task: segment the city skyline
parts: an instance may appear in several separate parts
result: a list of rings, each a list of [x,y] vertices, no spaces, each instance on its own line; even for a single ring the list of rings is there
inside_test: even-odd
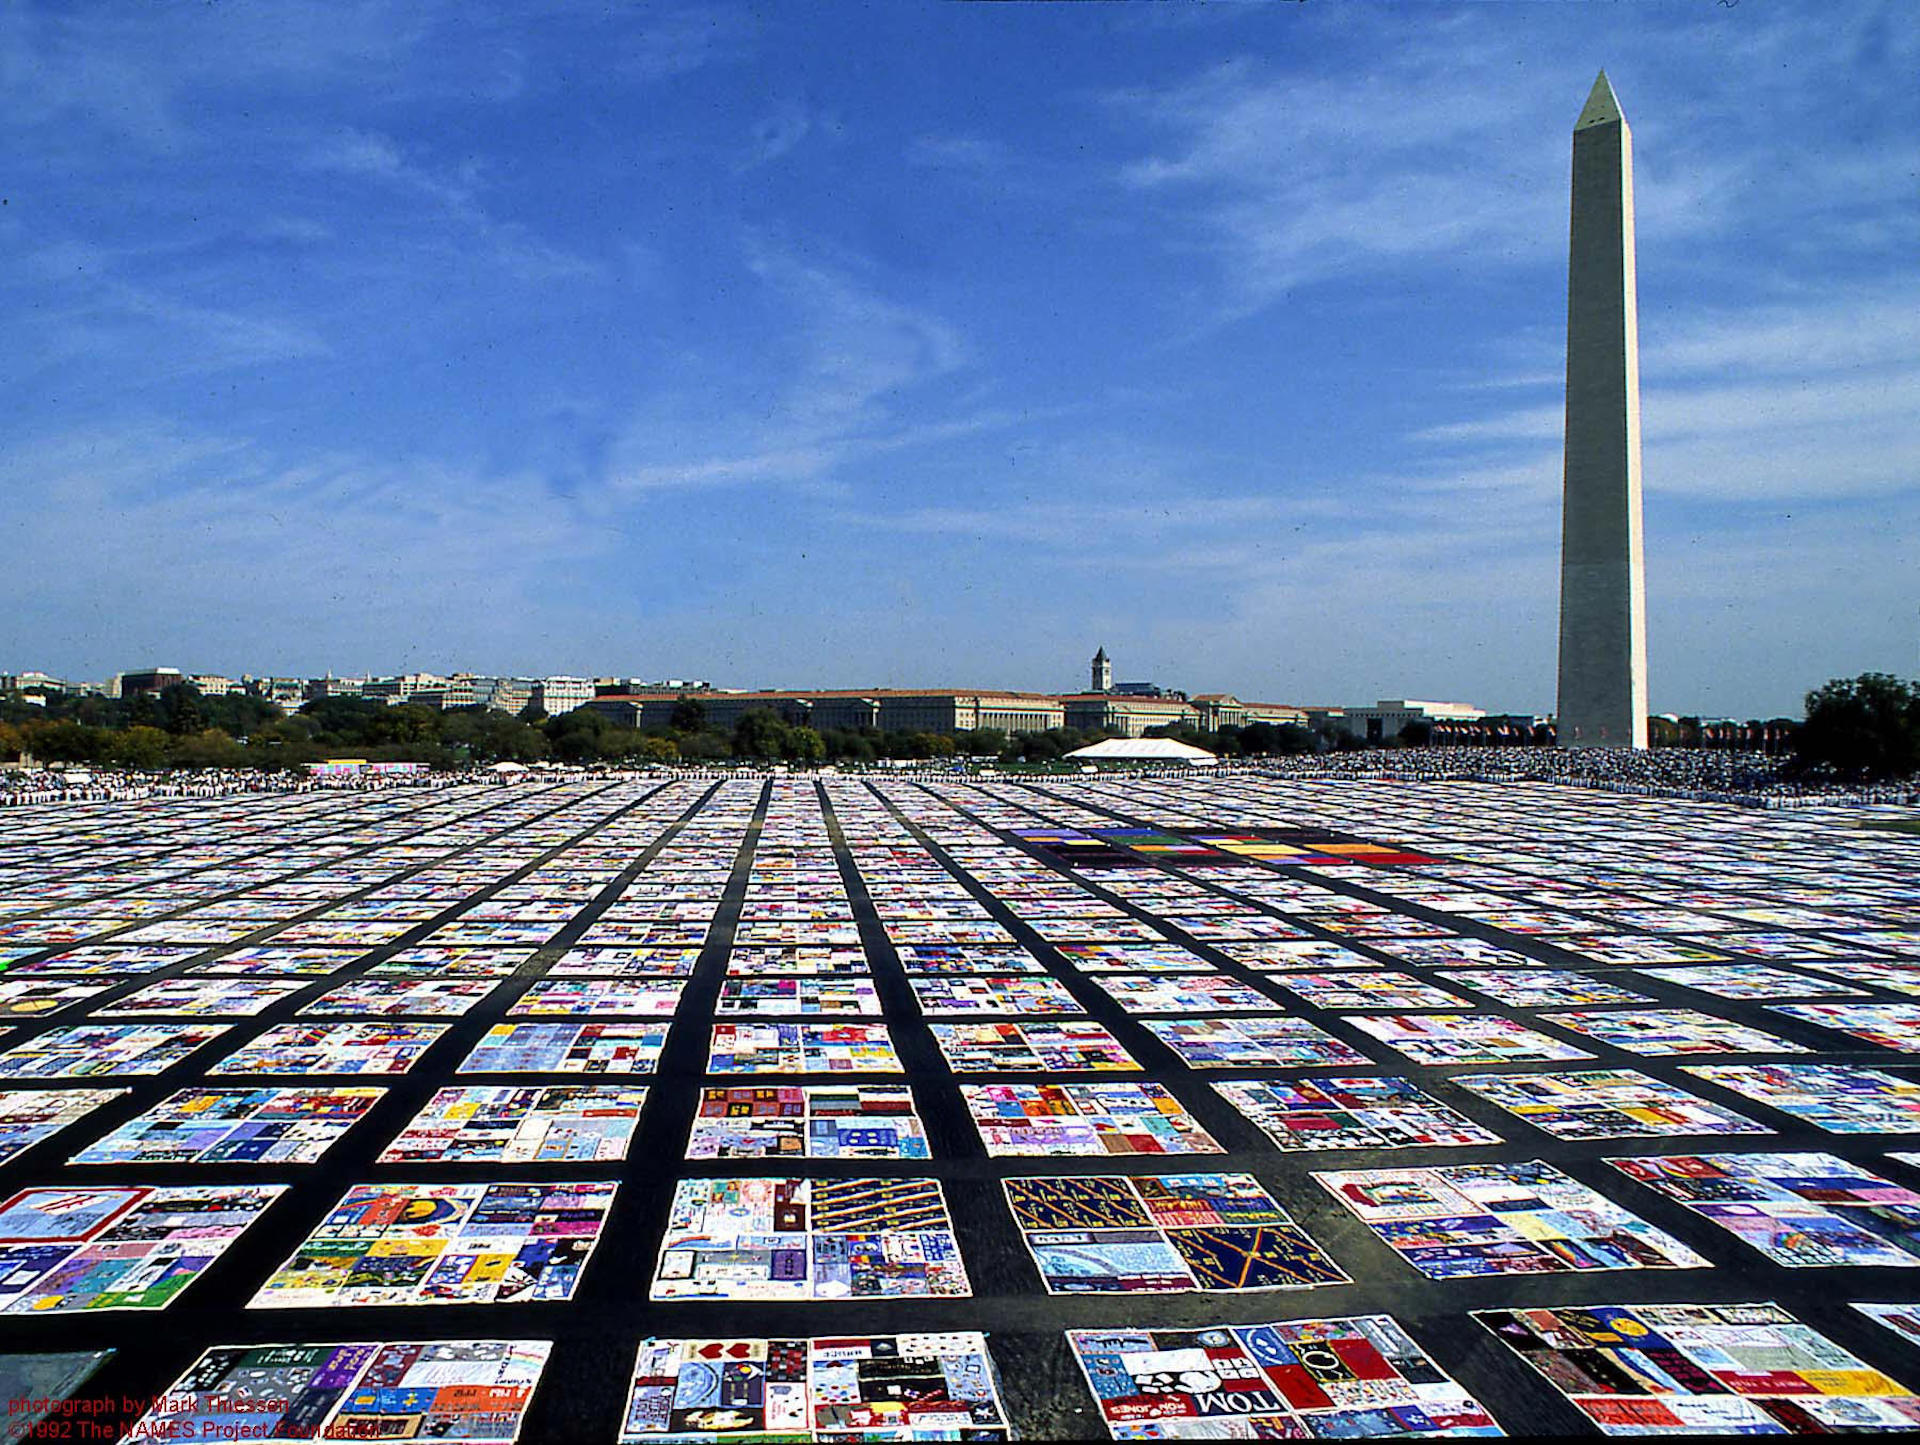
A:
[[[364,6],[159,14],[13,7],[0,22],[0,127],[30,164],[7,184],[0,239],[17,338],[0,371],[18,407],[0,449],[0,533],[21,570],[0,629],[0,662],[87,677],[158,661],[231,674],[256,667],[592,675],[604,666],[768,685],[1064,687],[1102,639],[1129,676],[1283,702],[1456,697],[1505,711],[1553,711],[1568,132],[1596,69],[1607,68],[1636,131],[1652,711],[1770,717],[1831,676],[1918,669],[1920,233],[1913,196],[1920,20],[1890,5],[1842,4],[1803,15],[1741,7],[1125,8],[651,9],[634,17]]]

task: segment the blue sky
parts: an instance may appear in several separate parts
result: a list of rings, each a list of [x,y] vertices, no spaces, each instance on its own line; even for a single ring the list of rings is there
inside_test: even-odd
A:
[[[1443,696],[1516,711],[1552,709],[1569,132],[1598,67],[1612,77],[1636,139],[1652,705],[1661,712],[1777,713],[1830,675],[1920,669],[1920,19],[1912,4],[937,5],[223,4],[12,4],[0,10],[0,316],[0,541],[13,565],[0,620],[0,665],[92,677],[143,664],[293,674],[421,669],[709,677],[725,685],[1078,687],[1100,643],[1125,679],[1312,704]]]

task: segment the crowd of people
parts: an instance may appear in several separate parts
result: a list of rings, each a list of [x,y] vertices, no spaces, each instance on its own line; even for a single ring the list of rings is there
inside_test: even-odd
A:
[[[1849,784],[1792,774],[1783,759],[1757,752],[1690,749],[1559,749],[1548,747],[1454,747],[1440,746],[1223,760],[1220,768],[1282,778],[1319,779],[1393,779],[1411,781],[1538,782],[1644,796],[1662,796],[1767,808],[1871,804],[1920,805],[1920,781]],[[86,770],[0,770],[0,807],[72,801],[121,801],[167,797],[211,798],[244,793],[291,793],[340,790],[371,791],[481,783],[507,784],[528,776],[478,768],[460,772],[368,773],[314,778],[303,772],[266,772],[250,769],[176,769],[154,772],[92,767]],[[672,769],[678,776],[733,777],[735,770],[709,764]],[[1187,771],[1185,765],[1156,765],[1144,771],[1176,775]],[[959,763],[947,758],[922,765],[929,770],[952,771]]]
[[[1825,803],[1920,803],[1920,780],[1874,784],[1849,784],[1794,775],[1786,759],[1758,752],[1678,748],[1642,750],[1445,746],[1331,753],[1266,759],[1241,766],[1277,777],[1540,782],[1646,796],[1662,796],[1763,807],[1810,806]]]
[[[400,787],[439,787],[482,778],[430,773],[411,775],[370,774],[353,777],[316,779],[301,773],[271,772],[249,769],[178,769],[153,772],[100,768],[81,770],[0,770],[0,807],[63,802],[116,802],[155,798],[214,798],[246,793],[294,793],[344,790],[377,791]]]

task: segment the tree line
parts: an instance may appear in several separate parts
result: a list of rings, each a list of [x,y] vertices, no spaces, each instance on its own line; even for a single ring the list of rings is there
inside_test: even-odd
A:
[[[502,762],[635,763],[778,761],[799,765],[947,758],[1041,764],[1113,735],[1105,730],[1054,729],[1010,732],[990,727],[956,734],[815,728],[786,721],[770,710],[750,710],[728,729],[712,725],[699,698],[681,698],[665,728],[628,728],[584,707],[552,718],[531,707],[517,716],[481,707],[443,709],[350,697],[320,698],[289,714],[270,701],[244,694],[209,696],[184,683],[128,699],[44,693],[39,702],[0,696],[0,760],[149,767],[291,768],[332,757],[424,762],[442,768]],[[1660,728],[1655,743],[1670,746],[1744,746],[1763,734],[1791,746],[1795,771],[1854,780],[1901,778],[1920,772],[1920,685],[1886,673],[1829,682],[1807,695],[1805,722],[1778,719],[1728,730],[1677,725]],[[1366,748],[1364,740],[1295,725],[1260,722],[1205,731],[1184,724],[1152,731],[1226,757],[1256,757]],[[1417,722],[1385,745],[1418,747],[1452,740]]]

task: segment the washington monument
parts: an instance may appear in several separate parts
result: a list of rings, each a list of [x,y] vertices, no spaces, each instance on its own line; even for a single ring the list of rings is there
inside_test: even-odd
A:
[[[1641,444],[1631,134],[1603,70],[1593,87],[1573,131],[1557,735],[1561,746],[1647,747],[1647,680],[1642,519]]]

